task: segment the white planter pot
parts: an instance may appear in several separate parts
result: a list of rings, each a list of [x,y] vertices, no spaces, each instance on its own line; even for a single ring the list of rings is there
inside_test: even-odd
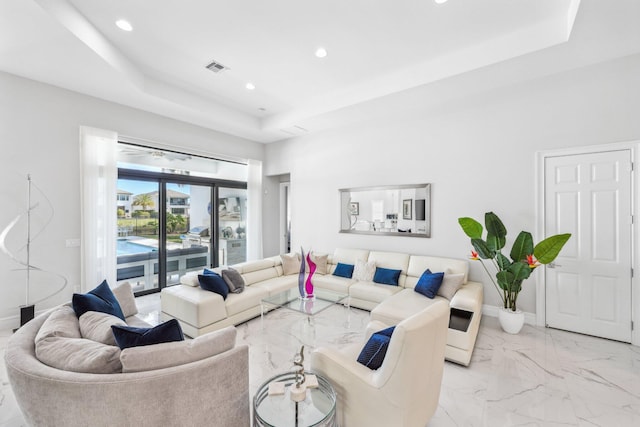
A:
[[[501,326],[504,331],[511,334],[518,334],[522,328],[524,324],[524,313],[520,310],[513,311],[509,309],[500,308],[498,314],[498,318]]]

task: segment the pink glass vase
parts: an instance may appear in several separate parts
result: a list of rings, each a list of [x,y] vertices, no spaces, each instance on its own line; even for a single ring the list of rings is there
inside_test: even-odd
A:
[[[309,266],[309,272],[308,276],[306,280],[305,289],[307,298],[309,298],[313,297],[314,286],[313,285],[312,281],[312,277],[314,273],[316,270],[316,264],[312,261],[310,256],[312,252],[309,252],[306,257],[307,262]]]

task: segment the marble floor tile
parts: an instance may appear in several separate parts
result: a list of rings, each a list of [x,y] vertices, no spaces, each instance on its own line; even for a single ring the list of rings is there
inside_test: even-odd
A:
[[[484,316],[470,367],[445,362],[439,408],[427,426],[431,427],[556,426],[614,427],[640,426],[640,349],[630,345],[562,331],[526,325],[519,335],[510,335],[501,331],[497,319]],[[310,354],[313,349],[322,346],[340,347],[363,340],[370,312],[336,305],[316,315],[311,321],[300,313],[282,309],[275,310],[237,326],[237,343],[249,345],[250,389],[252,393],[270,377],[292,368],[294,354],[305,345],[305,368],[309,368]],[[18,427],[25,425],[8,382],[4,365],[4,350],[11,331],[0,331],[0,426]],[[160,322],[160,298],[158,293],[138,298],[139,316],[151,324]]]

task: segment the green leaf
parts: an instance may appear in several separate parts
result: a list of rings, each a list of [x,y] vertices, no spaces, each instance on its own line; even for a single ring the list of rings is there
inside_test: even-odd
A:
[[[512,249],[510,253],[511,258],[514,262],[526,260],[527,255],[532,255],[534,251],[534,247],[532,235],[528,232],[522,231],[517,237],[513,245]]]
[[[532,270],[526,262],[518,261],[509,266],[508,271],[512,273],[514,277],[514,281],[521,281],[528,278],[530,275]]]
[[[475,250],[478,254],[480,258],[485,259],[490,259],[495,256],[495,252],[490,249],[485,241],[481,239],[471,239],[471,242]]]
[[[492,212],[487,212],[485,215],[485,224],[487,231],[488,235],[492,235],[492,244],[496,244],[495,249],[499,250],[503,248],[506,242],[505,238],[507,234],[506,228],[500,219]],[[489,236],[487,239],[489,240]]]
[[[509,291],[511,290],[511,286],[514,280],[514,274],[506,270],[502,270],[504,271],[500,271],[496,274],[496,278],[499,285],[502,289]]]
[[[554,235],[545,239],[537,244],[534,249],[534,254],[539,263],[543,264],[547,264],[553,261],[558,255],[565,244],[571,236],[570,232],[565,234]]]
[[[458,221],[465,234],[472,239],[482,239],[483,227],[478,221],[468,217],[460,217]]]
[[[498,236],[495,235],[495,234],[489,233],[487,235],[487,244],[491,250],[496,251],[496,252],[503,248],[505,246],[506,242],[506,238]]]
[[[501,271],[502,270],[507,270],[508,268],[511,264],[511,262],[507,257],[500,253],[499,252],[496,256],[496,260],[497,264]]]

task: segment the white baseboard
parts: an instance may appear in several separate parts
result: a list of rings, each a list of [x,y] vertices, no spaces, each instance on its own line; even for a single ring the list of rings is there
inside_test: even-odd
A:
[[[18,315],[5,317],[0,319],[0,330],[12,330],[18,328],[20,325],[20,314],[16,314]],[[47,308],[42,310],[36,310],[34,316],[35,317],[49,310],[51,308]]]
[[[20,323],[20,317],[19,315],[17,316],[13,316],[7,317],[0,319],[0,330],[12,330],[18,327]]]
[[[488,305],[482,305],[482,314],[492,317],[498,317],[498,311],[500,307],[496,306]],[[524,312],[525,318],[525,324],[536,326],[537,325],[536,314],[528,312]]]

